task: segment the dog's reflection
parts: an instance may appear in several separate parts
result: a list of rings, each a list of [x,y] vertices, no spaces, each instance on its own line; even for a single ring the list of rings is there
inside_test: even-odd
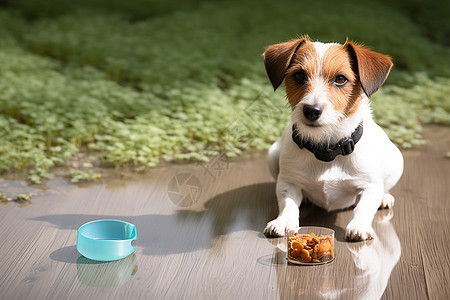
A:
[[[390,221],[393,215],[393,210],[380,210],[376,215],[373,226],[376,234],[375,238],[369,241],[354,243],[341,242],[337,241],[335,245],[336,261],[328,265],[316,266],[299,266],[284,264],[273,264],[277,270],[277,277],[280,295],[282,299],[300,297],[306,299],[380,299],[386,288],[392,271],[401,256],[401,247],[399,239]],[[279,240],[274,257],[279,257],[281,251],[286,252],[285,240]]]

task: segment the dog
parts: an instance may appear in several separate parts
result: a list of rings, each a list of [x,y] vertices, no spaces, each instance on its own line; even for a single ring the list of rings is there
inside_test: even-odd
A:
[[[344,44],[313,42],[307,35],[302,37],[267,47],[263,54],[266,72],[275,91],[284,81],[288,101],[292,112],[291,119],[280,139],[271,146],[268,152],[269,169],[277,181],[276,186],[279,214],[277,218],[269,222],[264,231],[266,236],[284,236],[286,230],[293,230],[299,227],[299,208],[304,198],[328,211],[345,209],[354,206],[353,215],[345,230],[345,238],[350,241],[360,241],[375,238],[372,223],[374,216],[379,208],[392,208],[395,199],[389,192],[397,183],[403,172],[403,156],[381,128],[375,123],[372,116],[369,97],[377,91],[385,81],[393,65],[390,57],[348,40]]]

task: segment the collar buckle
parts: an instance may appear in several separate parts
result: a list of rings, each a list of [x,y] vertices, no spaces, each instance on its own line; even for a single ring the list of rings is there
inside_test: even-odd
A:
[[[355,147],[355,143],[353,139],[351,138],[350,138],[339,144],[341,150],[342,156],[343,154],[345,156],[350,154],[354,151]]]

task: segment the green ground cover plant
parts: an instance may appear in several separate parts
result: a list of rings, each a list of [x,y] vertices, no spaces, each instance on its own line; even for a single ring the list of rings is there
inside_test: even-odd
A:
[[[173,1],[77,1],[16,0],[0,2],[0,138],[0,172],[28,169],[30,181],[37,183],[50,176],[52,167],[66,164],[66,160],[82,151],[100,156],[105,165],[128,166],[143,170],[156,166],[160,161],[205,160],[219,151],[224,151],[230,156],[240,155],[241,151],[266,149],[281,133],[289,117],[289,110],[282,90],[274,93],[265,75],[261,54],[265,46],[307,33],[315,40],[344,43],[346,37],[366,44],[393,57],[396,66],[386,84],[373,98],[374,116],[395,143],[404,148],[410,148],[423,143],[420,133],[422,123],[450,124],[450,77],[448,37],[448,27],[440,27],[423,17],[413,19],[410,12],[424,3],[379,3],[344,1],[318,1],[304,5],[296,1],[187,1],[175,6]],[[73,181],[99,177],[87,167],[69,171]],[[447,11],[438,7],[436,21]]]

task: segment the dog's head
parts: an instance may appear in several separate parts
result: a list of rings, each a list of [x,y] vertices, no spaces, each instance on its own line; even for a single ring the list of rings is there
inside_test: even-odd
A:
[[[392,66],[390,57],[376,52],[347,40],[344,45],[313,42],[306,36],[286,42],[269,46],[263,54],[266,71],[275,90],[285,81],[287,98],[293,111],[292,118],[304,135],[308,136],[315,141],[320,135],[329,140],[334,131],[341,126],[343,121],[351,117],[358,111],[362,98],[369,97],[379,89],[386,79]]]

